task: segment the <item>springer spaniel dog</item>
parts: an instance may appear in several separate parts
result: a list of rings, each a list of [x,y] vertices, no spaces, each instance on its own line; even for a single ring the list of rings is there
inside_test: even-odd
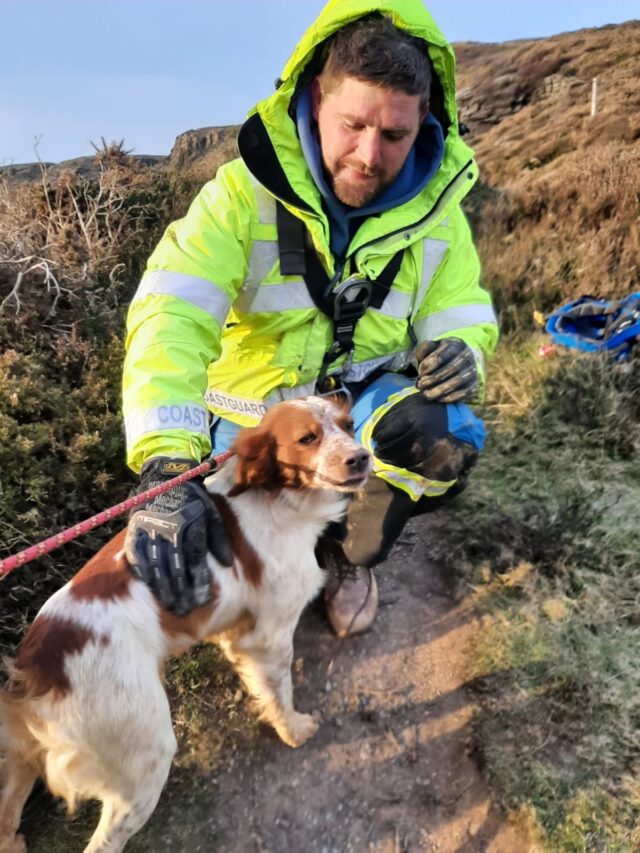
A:
[[[148,588],[130,572],[123,550],[124,530],[100,550],[71,580],[45,603],[23,640],[0,700],[0,744],[2,789],[0,796],[0,853],[23,853],[25,841],[17,834],[23,806],[37,777],[42,775],[52,793],[65,799],[71,812],[79,799],[99,799],[102,803],[101,817],[84,853],[117,853],[152,814],[168,775],[176,745],[162,674],[165,660],[206,639],[220,644],[258,705],[261,714],[288,746],[301,746],[319,727],[313,716],[293,709],[291,669],[294,631],[304,606],[319,592],[324,580],[313,550],[325,526],[344,515],[348,495],[363,486],[371,464],[369,455],[354,439],[350,414],[328,399],[311,397],[278,404],[269,410],[259,426],[240,431],[233,447],[235,455],[204,484],[221,513],[234,555],[234,566],[225,569],[209,556],[214,595],[209,603],[180,618],[162,607]]]

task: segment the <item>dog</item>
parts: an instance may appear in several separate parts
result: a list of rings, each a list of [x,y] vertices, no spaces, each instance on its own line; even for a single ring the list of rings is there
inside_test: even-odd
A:
[[[45,603],[24,638],[0,699],[0,750],[3,758],[0,803],[0,853],[22,853],[26,848],[18,830],[23,806],[38,775],[44,778],[52,793],[65,799],[70,813],[81,799],[99,799],[102,803],[101,817],[84,853],[116,853],[148,821],[166,781],[176,746],[162,675],[165,660],[206,639],[219,643],[245,683],[261,714],[288,746],[301,746],[319,727],[313,715],[297,712],[293,705],[291,669],[294,631],[304,606],[320,591],[324,579],[313,550],[326,525],[343,517],[349,496],[363,486],[371,466],[370,455],[354,439],[350,413],[329,399],[310,397],[275,404],[257,427],[240,430],[232,448],[234,456],[204,484],[221,515],[234,555],[233,567],[223,567],[208,555],[214,593],[210,602],[181,617],[164,609],[146,586],[131,573],[123,551],[124,531],[111,540],[62,588]]]

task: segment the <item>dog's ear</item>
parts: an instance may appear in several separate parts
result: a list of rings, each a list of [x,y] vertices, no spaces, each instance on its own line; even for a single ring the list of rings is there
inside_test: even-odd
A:
[[[234,479],[234,484],[228,494],[230,496],[238,495],[251,487],[260,487],[270,490],[280,487],[280,480],[276,458],[276,443],[274,437],[266,430],[260,427],[241,429],[231,447],[237,458]]]

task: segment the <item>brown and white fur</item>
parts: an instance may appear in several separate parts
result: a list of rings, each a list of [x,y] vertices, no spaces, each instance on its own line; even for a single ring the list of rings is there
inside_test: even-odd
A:
[[[154,809],[169,772],[176,745],[162,674],[165,660],[206,639],[220,643],[258,705],[262,716],[289,746],[300,746],[318,730],[314,716],[297,712],[293,706],[291,673],[293,633],[303,608],[318,592],[324,580],[313,551],[326,524],[343,516],[348,494],[364,484],[370,465],[369,454],[353,440],[349,413],[328,400],[313,397],[282,403],[269,410],[260,426],[240,432],[234,446],[235,456],[205,484],[222,515],[234,555],[234,566],[226,569],[209,556],[214,594],[212,601],[181,618],[163,609],[145,584],[131,575],[123,550],[123,530],[44,604],[21,644],[8,684],[0,697],[0,743],[2,791],[0,797],[0,852],[15,853],[25,850],[23,839],[17,834],[22,810],[36,777],[43,776],[53,794],[66,799],[70,812],[80,799],[102,800],[101,819],[84,852],[115,853],[144,825]]]

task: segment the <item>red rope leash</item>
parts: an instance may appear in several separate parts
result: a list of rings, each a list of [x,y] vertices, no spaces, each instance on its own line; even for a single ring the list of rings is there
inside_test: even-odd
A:
[[[46,554],[79,536],[117,517],[143,502],[148,500],[196,476],[205,474],[216,469],[218,465],[227,460],[232,455],[232,451],[226,451],[202,463],[198,466],[142,493],[131,497],[124,501],[95,515],[16,554],[0,560],[0,579],[16,568],[20,567],[33,560]]]

